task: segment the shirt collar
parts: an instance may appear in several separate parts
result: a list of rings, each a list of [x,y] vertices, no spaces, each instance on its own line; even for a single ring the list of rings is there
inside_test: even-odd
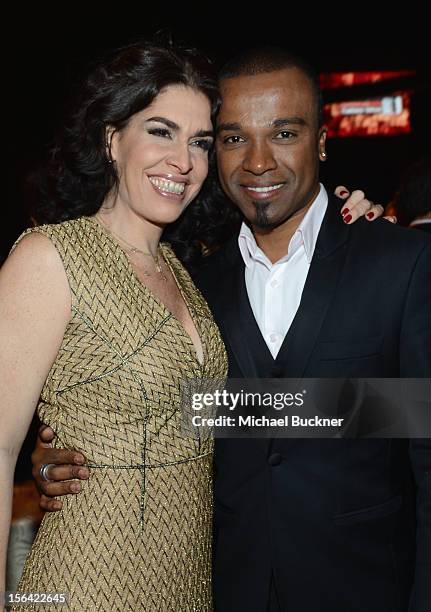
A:
[[[303,244],[308,263],[310,264],[313,256],[318,236],[328,203],[328,197],[324,186],[320,184],[319,193],[299,225],[286,249],[286,255],[281,258],[277,263],[282,263],[288,259],[289,255],[289,250],[296,244]],[[240,231],[238,239],[239,248],[246,267],[250,267],[253,261],[255,262],[259,261],[271,270],[273,265],[257,244],[253,234],[249,227],[243,221]]]

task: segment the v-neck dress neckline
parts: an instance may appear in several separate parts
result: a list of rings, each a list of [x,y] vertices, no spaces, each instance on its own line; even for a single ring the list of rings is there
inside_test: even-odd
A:
[[[142,289],[146,296],[150,299],[163,311],[167,318],[172,320],[186,340],[193,358],[202,369],[205,365],[206,357],[205,345],[199,323],[199,318],[192,305],[187,298],[186,294],[179,280],[172,264],[172,259],[173,255],[170,247],[163,242],[159,243],[164,258],[172,274],[181,296],[187,309],[201,343],[203,357],[202,362],[199,359],[196,347],[190,335],[180,321],[155,294],[149,287],[139,279],[127,255],[108,230],[103,227],[94,217],[88,216],[84,218],[86,219],[106,238],[110,241],[121,258],[129,274],[133,279]]]

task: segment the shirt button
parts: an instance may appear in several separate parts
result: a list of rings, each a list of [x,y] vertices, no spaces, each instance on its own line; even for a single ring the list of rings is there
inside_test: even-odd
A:
[[[268,462],[270,466],[277,466],[281,463],[282,459],[282,455],[279,453],[272,453],[268,458]]]
[[[277,341],[277,336],[278,338],[277,334],[273,333],[272,333],[269,335],[269,339],[271,343],[273,343]]]
[[[273,287],[274,288],[278,286],[278,281],[274,279],[275,280],[272,280],[270,284],[272,288]]]

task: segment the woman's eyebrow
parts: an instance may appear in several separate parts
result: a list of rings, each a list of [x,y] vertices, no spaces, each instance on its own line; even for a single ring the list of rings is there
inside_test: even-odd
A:
[[[194,137],[214,137],[214,133],[213,130],[198,130],[194,135]]]
[[[172,129],[177,131],[180,130],[180,126],[174,122],[164,117],[152,117],[147,119],[146,118],[146,122],[156,122],[161,123]],[[192,137],[213,137],[214,135],[213,130],[209,130],[201,129],[196,132]]]
[[[179,130],[180,128],[176,123],[166,118],[162,117],[153,117],[146,119],[146,122],[158,122],[163,124],[170,128],[175,130]]]

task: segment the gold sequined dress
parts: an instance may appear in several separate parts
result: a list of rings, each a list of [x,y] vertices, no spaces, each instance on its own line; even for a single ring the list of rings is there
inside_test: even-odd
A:
[[[168,245],[162,244],[162,252],[176,279],[201,339],[204,355],[203,366],[198,361],[193,343],[181,324],[137,278],[128,258],[111,236],[89,216],[79,219],[32,229],[49,237],[62,257],[72,294],[72,314],[59,353],[46,381],[38,408],[39,417],[56,431],[56,447],[82,450],[90,466],[90,479],[82,482],[82,493],[64,497],[62,511],[46,514],[28,558],[18,590],[22,592],[66,592],[69,598],[68,606],[30,606],[12,608],[26,611],[47,609],[84,611],[206,612],[211,610],[212,466],[212,442],[210,438],[192,439],[181,434],[180,386],[183,379],[222,378],[226,375],[227,359],[223,344],[207,305]]]

